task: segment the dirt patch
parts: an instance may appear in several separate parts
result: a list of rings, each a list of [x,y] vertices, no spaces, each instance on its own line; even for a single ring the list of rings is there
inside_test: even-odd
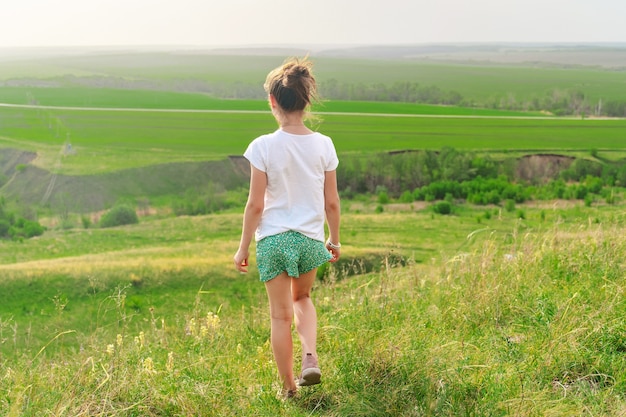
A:
[[[552,154],[535,154],[522,157],[518,159],[516,169],[516,178],[526,181],[536,181],[541,182],[557,178],[561,171],[568,168],[572,164],[575,159],[574,157]]]
[[[29,164],[31,162],[37,157],[37,153],[7,148],[2,148],[0,151],[0,173],[1,173],[7,176],[10,176],[14,174],[17,166]]]

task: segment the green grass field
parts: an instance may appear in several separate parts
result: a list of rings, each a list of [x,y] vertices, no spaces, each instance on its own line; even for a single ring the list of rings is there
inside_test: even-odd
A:
[[[268,107],[266,100],[232,99],[218,99],[207,94],[159,91],[85,87],[62,87],[48,88],[26,87],[0,87],[0,103],[24,105],[33,104],[35,100],[39,106],[66,107],[149,109],[221,110],[236,111],[240,110],[259,111],[266,111]],[[321,113],[330,112],[400,114],[439,115],[494,116],[545,117],[542,113],[471,108],[452,106],[443,106],[396,102],[371,102],[328,100],[322,100],[315,104],[312,111]]]
[[[69,110],[12,108],[0,108],[0,146],[39,151],[38,166],[54,172],[74,175],[112,171],[162,163],[222,159],[230,155],[241,155],[250,141],[260,134],[272,131],[277,127],[269,112],[247,113],[215,113],[147,111]],[[333,138],[339,153],[369,153],[413,149],[437,149],[446,146],[464,150],[496,152],[588,152],[593,149],[615,153],[618,158],[625,150],[624,133],[626,124],[625,120],[480,118],[464,117],[424,117],[413,115],[377,115],[323,114],[314,127]],[[62,156],[65,143],[71,143],[76,154]],[[377,108],[371,105],[370,112]],[[388,110],[384,105],[379,110]]]
[[[455,415],[619,415],[625,409],[624,386],[623,268],[622,261],[623,207],[527,207],[525,221],[505,211],[477,224],[478,211],[466,207],[454,216],[434,216],[427,210],[406,210],[379,214],[353,211],[348,204],[344,208],[343,236],[345,263],[316,285],[314,293],[320,321],[319,347],[324,379],[321,386],[302,391],[296,400],[286,404],[276,399],[276,375],[268,342],[269,330],[265,294],[254,269],[247,275],[238,275],[230,266],[241,218],[238,213],[189,218],[143,220],[139,225],[107,230],[52,231],[38,239],[22,242],[1,242],[0,353],[1,394],[0,409],[4,415],[34,416],[46,412],[76,415],[154,416],[161,415],[366,415],[370,416]],[[365,262],[372,262],[374,271],[344,278],[341,268],[365,271]],[[409,262],[401,268],[396,262],[400,256]]]
[[[625,240],[625,204],[619,192],[614,205],[596,201],[589,208],[581,201],[534,201],[508,211],[499,206],[455,205],[453,215],[436,215],[427,202],[381,204],[366,197],[342,203],[342,262],[321,270],[313,294],[319,317],[319,351],[324,383],[301,391],[293,402],[277,400],[277,375],[271,352],[267,299],[252,257],[250,273],[242,276],[231,265],[240,234],[244,199],[242,190],[234,190],[239,206],[212,215],[173,217],[158,204],[163,195],[145,195],[146,211],[138,224],[106,229],[80,226],[80,214],[30,208],[49,229],[36,239],[0,240],[0,415],[9,417],[52,416],[372,416],[626,416]],[[38,153],[32,164],[59,174],[89,176],[112,182],[140,174],[112,175],[125,170],[173,162],[221,161],[229,155],[240,155],[253,137],[277,128],[263,100],[219,100],[201,94],[70,87],[38,88],[0,86],[0,103],[120,108],[124,110],[0,107],[0,153],[9,147]],[[626,120],[544,118],[518,113],[406,104],[326,102],[315,110],[325,113],[315,127],[333,137],[340,155],[369,154],[408,149],[440,149],[446,145],[461,150],[513,155],[542,152],[621,158],[626,152]],[[509,91],[521,96],[541,95],[551,88],[574,88],[587,82],[595,93],[620,97],[624,73],[602,70],[393,63],[383,61],[319,59],[318,71],[326,76],[368,82],[414,79],[487,96]],[[281,61],[272,56],[261,58],[186,56],[179,62],[164,54],[150,54],[128,60],[128,55],[90,56],[14,61],[0,67],[0,78],[37,77],[44,81],[69,74],[169,82],[186,77],[222,82],[263,83],[258,78]],[[47,187],[54,176],[44,175],[24,188]],[[15,176],[29,176],[32,167],[19,167]]]

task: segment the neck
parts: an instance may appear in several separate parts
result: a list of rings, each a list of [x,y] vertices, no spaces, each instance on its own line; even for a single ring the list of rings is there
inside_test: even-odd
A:
[[[278,113],[278,112],[274,114],[277,121],[281,127],[294,126],[304,126],[303,120],[304,118],[304,114],[300,112],[288,113]]]
[[[304,124],[304,112],[295,112],[291,113],[275,112],[274,114],[277,121],[281,129],[288,133],[299,134],[306,134],[311,133],[311,130],[307,128]]]

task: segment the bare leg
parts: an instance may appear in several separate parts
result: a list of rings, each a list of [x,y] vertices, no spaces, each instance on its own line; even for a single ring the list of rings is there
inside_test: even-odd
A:
[[[316,347],[317,331],[317,321],[316,310],[310,297],[312,288],[316,275],[317,268],[302,275],[298,278],[292,278],[291,283],[291,291],[293,299],[293,310],[295,317],[295,321],[296,329],[302,345],[302,350],[303,356],[309,353],[313,354],[317,359]]]
[[[291,293],[291,280],[284,271],[279,275],[266,283],[266,290],[268,295],[270,307],[271,327],[271,343],[280,378],[283,384],[284,389],[289,390],[296,390],[296,386],[293,371],[293,344],[291,330],[294,310]]]
[[[317,329],[317,321],[316,310],[310,296],[316,273],[316,269],[301,275],[298,279],[292,279],[292,288],[293,306],[297,331],[302,345],[302,371],[299,377],[298,385],[305,386],[319,384],[321,381],[321,372],[318,365],[316,349]]]

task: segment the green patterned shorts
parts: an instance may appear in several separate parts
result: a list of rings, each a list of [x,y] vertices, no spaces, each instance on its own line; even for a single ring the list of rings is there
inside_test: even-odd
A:
[[[261,281],[266,282],[285,271],[292,277],[299,277],[299,275],[310,271],[329,261],[332,257],[326,248],[324,243],[320,241],[312,239],[298,232],[292,231],[289,231],[266,237],[256,243],[256,259]]]

